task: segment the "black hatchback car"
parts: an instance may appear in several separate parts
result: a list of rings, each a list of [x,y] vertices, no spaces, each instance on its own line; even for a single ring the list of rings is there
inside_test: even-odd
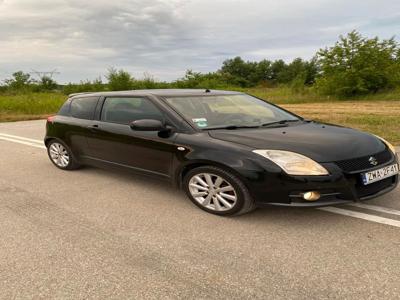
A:
[[[348,128],[307,120],[274,105],[244,93],[225,91],[195,90],[138,90],[118,92],[84,93],[71,95],[56,116],[48,118],[45,144],[51,161],[60,169],[71,170],[83,165],[90,165],[120,168],[168,180],[185,191],[194,204],[208,212],[220,215],[229,215],[246,213],[258,206],[272,205],[291,206],[322,206],[370,199],[394,189],[398,182],[399,165],[394,147],[380,137]]]

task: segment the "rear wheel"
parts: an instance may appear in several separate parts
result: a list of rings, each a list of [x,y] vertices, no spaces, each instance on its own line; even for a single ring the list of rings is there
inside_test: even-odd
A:
[[[70,150],[64,143],[58,140],[51,140],[47,145],[47,149],[48,155],[52,163],[57,167],[64,170],[71,170],[79,168],[79,165],[74,158],[71,151]]]
[[[218,215],[239,215],[249,212],[255,208],[255,204],[246,187],[241,180],[231,173],[220,168],[209,166],[204,167],[200,167],[189,171],[184,178],[184,188],[186,193],[193,203],[205,211]]]

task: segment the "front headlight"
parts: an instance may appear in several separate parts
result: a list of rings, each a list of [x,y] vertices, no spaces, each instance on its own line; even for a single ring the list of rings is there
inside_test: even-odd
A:
[[[296,153],[288,151],[278,150],[253,150],[253,152],[262,156],[270,160],[276,164],[284,170],[287,174],[294,175],[329,175],[329,172],[322,166],[313,160],[303,155]]]
[[[396,150],[394,146],[390,143],[381,137],[376,135],[375,136],[379,139],[392,151],[395,156],[396,154]]]

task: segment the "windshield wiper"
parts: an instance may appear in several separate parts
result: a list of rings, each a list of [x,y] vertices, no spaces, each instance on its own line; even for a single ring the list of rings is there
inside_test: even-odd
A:
[[[298,119],[294,119],[292,120],[283,120],[267,123],[260,125],[263,127],[268,127],[274,125],[287,125],[287,123],[292,122],[297,122],[302,120]]]
[[[226,126],[222,126],[212,127],[204,128],[205,130],[209,130],[226,129],[231,130],[243,128],[257,128],[261,126],[255,125],[251,126],[247,126],[243,125],[244,126],[238,125],[224,125]]]

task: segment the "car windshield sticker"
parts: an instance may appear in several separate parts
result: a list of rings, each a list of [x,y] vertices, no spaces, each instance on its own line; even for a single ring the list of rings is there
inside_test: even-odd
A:
[[[208,126],[207,121],[207,119],[205,118],[193,118],[192,120],[195,124],[198,127],[203,128]]]

